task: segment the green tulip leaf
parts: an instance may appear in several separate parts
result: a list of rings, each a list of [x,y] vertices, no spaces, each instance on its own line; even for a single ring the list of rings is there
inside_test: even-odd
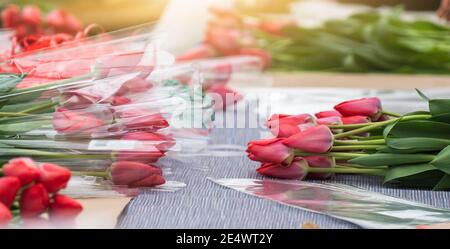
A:
[[[22,81],[24,77],[23,75],[7,73],[0,73],[0,94],[8,93],[10,91],[15,88],[17,84],[18,84]]]
[[[415,88],[416,91],[421,98],[426,101],[429,101],[432,100],[421,91],[419,89]]]
[[[407,138],[386,138],[386,144],[390,147],[394,149],[407,150],[414,150],[416,152],[439,151],[446,147],[450,144],[450,139],[426,138],[428,137],[411,137]]]
[[[424,152],[423,150],[419,148],[407,149],[398,149],[392,148],[388,146],[382,146],[378,148],[377,151],[381,153],[401,154],[412,154],[420,152]]]
[[[434,99],[429,101],[429,105],[430,113],[434,116],[436,116],[444,114],[448,114],[450,111],[450,99]]]
[[[49,123],[48,121],[44,120],[36,120],[34,121],[26,122],[12,123],[8,123],[0,124],[0,134],[3,135],[11,135],[20,134],[37,129],[38,129],[45,125]]]
[[[447,146],[446,148],[441,151],[438,155],[436,155],[435,159],[431,161],[431,164],[435,166],[437,168],[447,173],[448,174],[450,174],[450,146]]]
[[[450,189],[450,175],[446,174],[447,175],[444,175],[438,183],[434,186],[433,190],[437,191],[442,190],[446,190]]]
[[[413,175],[408,176],[391,181],[387,184],[395,184],[401,187],[406,188],[425,188],[434,189],[437,184],[441,181],[442,177],[446,175],[445,173],[439,170],[432,170],[428,171],[424,171],[424,172]]]
[[[434,171],[438,170],[437,168],[430,164],[412,164],[414,165],[409,165],[393,166],[389,167],[385,175],[384,183],[387,183],[397,179],[402,178],[414,176],[416,176],[425,172],[430,171]]]
[[[6,105],[1,108],[0,107],[0,112],[21,112],[23,111],[34,107],[52,103],[54,102],[51,100],[43,100],[45,101],[27,102],[23,103]],[[46,113],[50,112],[55,109],[54,108],[53,106],[48,108],[33,112],[33,113],[37,114],[42,113]]]
[[[450,124],[450,112],[446,112],[448,113],[438,114],[440,115],[435,115],[431,118],[429,119],[432,121],[442,122]]]
[[[387,137],[400,138],[422,137],[429,138],[446,139],[450,139],[450,124],[440,122],[425,120],[420,120],[416,121],[398,122],[389,130]]]
[[[404,154],[382,153],[377,153],[369,155],[360,157],[349,160],[350,163],[358,164],[364,166],[371,166],[375,167],[380,166],[387,166],[407,164],[412,164],[427,163],[433,160],[435,156],[430,154]]]

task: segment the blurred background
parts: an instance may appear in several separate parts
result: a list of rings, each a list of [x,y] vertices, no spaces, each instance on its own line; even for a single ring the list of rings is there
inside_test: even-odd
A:
[[[100,25],[108,30],[112,30],[142,23],[156,21],[162,16],[167,6],[172,2],[183,7],[186,12],[192,12],[191,17],[195,18],[195,7],[201,5],[217,4],[222,5],[230,5],[231,0],[151,0],[57,0],[1,0],[0,4],[4,6],[9,3],[14,3],[23,6],[29,4],[38,5],[44,12],[58,7],[69,11],[79,18],[84,24],[95,23]],[[324,2],[339,2],[345,4],[358,4],[372,6],[394,6],[401,5],[409,10],[434,11],[438,9],[441,0],[312,0],[297,1],[293,0],[236,0],[234,4],[238,12],[246,14],[277,13],[287,13],[291,11],[291,7],[293,3],[309,2],[308,4],[316,4],[320,5]],[[327,15],[328,9],[322,9],[318,15]]]

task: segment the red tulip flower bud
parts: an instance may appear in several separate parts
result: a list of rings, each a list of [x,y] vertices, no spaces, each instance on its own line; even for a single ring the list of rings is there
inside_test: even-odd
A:
[[[81,23],[76,17],[65,11],[60,9],[57,9],[52,11],[47,15],[46,19],[47,25],[53,29],[55,33],[65,33],[74,34],[79,31],[82,30],[82,25]]]
[[[17,177],[20,181],[22,186],[24,186],[30,183],[39,178],[39,170],[33,160],[29,158],[17,158],[10,160],[7,164],[3,166],[3,172],[5,176],[10,176]]]
[[[289,164],[292,159],[292,156],[288,147],[283,144],[284,139],[280,138],[274,138],[272,139],[267,139],[255,140],[248,143],[248,147],[246,151],[248,153],[248,157],[252,160],[261,162],[266,163],[285,164]]]
[[[65,92],[61,95],[62,103],[66,108],[71,109],[82,109],[86,108],[95,103],[99,103],[102,99],[103,97],[101,94],[95,93],[91,91],[88,91],[88,89],[76,89],[78,90],[74,90]]]
[[[132,109],[118,112],[117,117],[120,118],[119,124],[123,126],[129,130],[140,130],[153,131],[164,128],[168,127],[169,125],[168,121],[163,117],[161,113],[157,113],[149,111],[142,109]]]
[[[315,153],[325,153],[329,151],[332,147],[333,143],[333,135],[331,131],[326,125],[320,125],[309,129],[305,131],[291,136],[285,139],[283,143],[288,147],[297,149],[304,152]]]
[[[22,18],[25,23],[37,26],[41,24],[41,13],[39,8],[35,6],[27,5],[29,6],[25,6],[22,11]]]
[[[71,172],[67,169],[58,165],[49,163],[42,163],[39,168],[40,172],[40,176],[39,181],[46,189],[50,193],[55,193],[62,189],[66,187],[71,176]]]
[[[374,98],[365,98],[354,100],[346,101],[339,104],[334,107],[335,109],[345,117],[354,116],[366,116],[377,119],[381,113],[382,110],[380,98],[372,97]]]
[[[303,158],[307,161],[310,168],[331,168],[335,167],[335,161],[333,157],[315,156],[308,156]],[[330,178],[334,174],[330,173],[309,173],[307,176],[308,179],[321,180]]]
[[[237,102],[243,98],[243,96],[237,92],[227,87],[226,85],[222,84],[213,84],[212,86],[207,89],[208,95],[212,98],[214,99],[214,109],[217,110],[225,110],[227,106],[232,105]]]
[[[370,121],[370,119],[368,117],[364,116],[348,116],[350,117],[345,117],[341,118],[342,121],[344,125],[353,124],[358,124],[369,123]]]
[[[13,203],[18,192],[21,186],[20,180],[16,177],[11,177],[8,176],[0,178],[0,203],[3,203],[6,207],[10,207]]]
[[[331,117],[319,118],[316,120],[317,124],[322,125],[342,125],[343,123],[342,118],[337,116],[329,116]]]
[[[13,218],[13,216],[11,212],[8,207],[4,205],[4,204],[0,202],[0,227],[6,226]]]
[[[274,163],[263,163],[260,168],[256,170],[259,174],[271,177],[279,178],[284,179],[304,179],[307,174],[308,165],[306,161],[302,158],[296,157],[290,164],[286,166]]]
[[[151,187],[164,184],[165,180],[162,174],[162,170],[155,166],[136,162],[124,161],[119,161],[111,164],[111,175],[113,183],[117,185],[121,185],[131,187]]]
[[[152,88],[153,84],[148,80],[142,77],[136,77],[136,78],[126,81],[115,94],[115,95],[120,96],[131,93],[143,93]]]
[[[49,199],[48,192],[42,184],[36,184],[24,190],[21,196],[20,201],[20,212],[22,216],[26,218],[29,217],[35,217],[40,215],[46,211],[49,205]]]
[[[113,96],[111,101],[111,105],[116,106],[124,105],[129,104],[133,101],[132,100],[126,97],[122,96]]]
[[[308,114],[291,115],[281,114],[273,114],[268,120],[265,125],[270,128],[279,126],[283,124],[283,125],[288,124],[293,125],[297,125],[309,123],[314,123],[314,120],[312,116]]]
[[[58,110],[54,113],[53,118],[53,125],[54,129],[61,133],[72,133],[77,132],[88,131],[101,126],[105,124],[104,122],[91,113],[79,111],[72,111],[65,108],[58,108]]]
[[[314,123],[306,123],[295,125],[287,123],[282,123],[278,126],[272,125],[270,129],[272,134],[275,136],[280,138],[287,137],[291,136],[300,132],[302,132],[308,129],[316,126],[316,124]]]
[[[1,13],[1,20],[4,28],[13,28],[17,26],[21,23],[22,18],[21,17],[21,13],[20,9],[17,5],[11,4],[12,5],[8,5],[6,8],[5,7]]]
[[[315,115],[318,119],[330,117],[342,117],[342,114],[335,110],[330,110],[328,111],[324,111],[316,113]]]
[[[77,201],[67,196],[57,194],[57,195],[54,196],[53,201],[50,205],[49,215],[52,220],[55,219],[59,220],[62,219],[73,219],[75,218],[82,212],[83,208],[81,204]]]
[[[164,152],[171,148],[176,142],[174,138],[170,135],[160,134],[162,133],[149,132],[141,131],[137,131],[135,132],[126,133],[126,134],[122,136],[121,140],[135,140],[148,142],[159,150]]]

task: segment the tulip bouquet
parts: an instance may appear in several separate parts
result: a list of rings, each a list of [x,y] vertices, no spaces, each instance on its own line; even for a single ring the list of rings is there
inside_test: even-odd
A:
[[[198,78],[195,69],[184,67],[173,67],[154,71],[150,76],[143,78],[141,72],[130,73],[58,88],[54,100],[56,111],[47,113],[15,115],[16,113],[4,113],[4,124],[0,123],[1,138],[0,143],[4,149],[0,154],[5,159],[19,155],[60,164],[82,174],[110,178],[114,184],[132,187],[148,187],[164,184],[163,171],[154,164],[168,152],[183,152],[182,143],[173,148],[177,142],[187,142],[204,141],[212,118],[212,101],[200,91],[196,91]],[[198,126],[189,126],[192,122]],[[193,150],[194,144],[188,144]]]
[[[71,172],[66,168],[50,163],[44,163],[38,164],[29,158],[15,158],[4,164],[0,172],[0,227],[8,225],[14,216],[22,220],[23,223],[32,222],[36,220],[47,220],[41,216],[46,212],[51,221],[59,223],[74,219],[83,209],[82,205],[75,200],[67,196],[57,193],[66,187],[71,177]],[[19,224],[19,219],[14,222]]]
[[[266,123],[275,137],[249,142],[247,151],[249,159],[263,163],[256,171],[263,175],[280,178],[293,179],[327,179],[338,173],[347,174],[363,174],[383,176],[386,184],[404,187],[430,188],[434,190],[450,189],[450,99],[430,99],[418,91],[423,98],[429,103],[429,110],[400,115],[382,109],[381,101],[377,97],[347,101],[336,105],[333,110],[316,113],[314,117],[308,114],[292,115],[274,114]]]

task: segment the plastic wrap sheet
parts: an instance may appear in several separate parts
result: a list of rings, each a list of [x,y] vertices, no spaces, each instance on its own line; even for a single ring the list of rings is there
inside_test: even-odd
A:
[[[324,184],[296,181],[243,179],[221,178],[223,179],[209,178],[214,182],[223,186],[251,195],[273,201],[296,208],[327,215],[351,222],[364,228],[388,229],[413,228],[422,225],[429,225],[439,223],[450,222],[450,210],[431,207],[426,205],[388,196],[342,184]]]

